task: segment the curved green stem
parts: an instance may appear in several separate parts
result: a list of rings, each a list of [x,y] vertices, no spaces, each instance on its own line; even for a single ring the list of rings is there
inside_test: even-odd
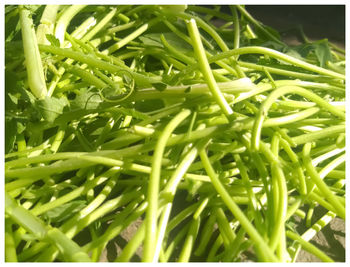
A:
[[[76,14],[77,15],[84,7],[85,9],[86,5],[71,5],[73,6],[69,6],[61,15],[57,21],[55,29],[55,36],[60,42],[60,46],[63,47],[64,43],[64,38],[66,30],[70,22]]]
[[[310,243],[306,241],[297,234],[294,233],[288,230],[287,232],[286,230],[286,235],[287,237],[300,243],[303,248],[314,255],[321,259],[322,261],[327,262],[335,262],[323,252],[316,247]]]
[[[252,135],[252,139],[253,149],[259,150],[259,146],[261,131],[264,119],[267,115],[269,109],[274,102],[280,97],[287,94],[298,94],[303,96],[318,104],[321,108],[325,109],[336,116],[342,118],[340,119],[345,119],[345,113],[327,102],[317,95],[305,89],[298,86],[283,86],[274,90],[267,98],[260,107],[259,112],[253,126]]]
[[[42,221],[37,217],[35,217],[32,213],[16,203],[14,199],[5,192],[5,210],[6,214],[12,218],[13,220],[35,236],[39,240],[47,240],[58,249],[66,260],[76,262],[88,262],[92,260],[89,257],[73,240],[69,239],[66,235],[56,228],[49,227]]]
[[[188,110],[184,110],[173,118],[165,128],[162,133],[157,142],[154,152],[152,166],[149,183],[148,190],[148,200],[149,206],[146,213],[146,233],[144,247],[143,261],[145,262],[154,261],[155,248],[154,245],[156,242],[157,233],[158,203],[159,185],[160,181],[161,161],[167,141],[172,133],[175,129],[185,118],[189,116],[191,112]]]
[[[220,181],[212,166],[204,149],[202,149],[199,153],[205,169],[213,184],[215,188],[220,195],[222,199],[227,206],[235,217],[240,221],[241,225],[246,231],[250,236],[250,237],[254,242],[257,247],[257,249],[261,251],[265,251],[266,260],[271,261],[277,261],[276,257],[261,236],[253,226],[239,207],[232,199]]]
[[[213,62],[229,57],[237,55],[250,54],[264,54],[291,64],[302,68],[306,70],[318,73],[324,75],[332,77],[338,79],[345,80],[345,75],[340,74],[336,72],[331,71],[306,62],[287,55],[272,49],[268,48],[255,46],[249,47],[243,47],[235,49],[220,53],[210,58],[208,62]]]
[[[307,172],[312,180],[323,195],[335,209],[337,211],[337,215],[344,219],[345,217],[345,208],[343,204],[338,200],[334,194],[329,188],[325,182],[323,181],[318,173],[315,169],[310,158],[311,143],[308,143],[304,145],[302,154],[303,162]]]
[[[207,59],[205,53],[200,37],[196,22],[193,18],[187,24],[188,29],[190,36],[193,41],[193,47],[198,60],[201,71],[206,81],[211,92],[221,108],[223,112],[227,117],[233,113],[231,108],[226,101],[217,84],[215,80]]]

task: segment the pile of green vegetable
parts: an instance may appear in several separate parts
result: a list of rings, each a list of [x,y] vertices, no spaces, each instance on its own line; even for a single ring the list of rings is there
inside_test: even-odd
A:
[[[109,261],[179,262],[200,261],[236,262],[242,260],[292,262],[296,260],[300,249],[305,249],[323,261],[333,261],[328,255],[308,241],[336,216],[345,219],[345,52],[326,40],[311,42],[300,32],[305,43],[291,47],[282,42],[278,32],[254,19],[243,6],[222,7],[186,6],[105,6],[83,5],[63,6],[48,5],[12,6],[5,6],[5,261],[79,261],[101,261],[103,255],[118,243],[117,256],[107,255]],[[321,210],[322,216],[315,216],[315,209]]]

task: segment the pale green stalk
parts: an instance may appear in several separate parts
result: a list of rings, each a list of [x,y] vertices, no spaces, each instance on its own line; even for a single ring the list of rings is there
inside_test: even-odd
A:
[[[24,6],[19,6],[20,21],[22,29],[21,28],[23,42],[23,46],[25,59],[25,63],[27,71],[28,83],[30,89],[35,96],[40,99],[45,98],[47,91],[42,62],[35,33],[34,26],[30,11]]]

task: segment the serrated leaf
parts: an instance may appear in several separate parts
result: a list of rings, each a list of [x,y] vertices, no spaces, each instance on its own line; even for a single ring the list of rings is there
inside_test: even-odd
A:
[[[32,103],[34,105],[37,100],[35,96],[28,90],[27,90],[22,87],[17,90],[21,93],[21,98],[25,101]]]
[[[60,47],[60,42],[54,35],[50,34],[46,34],[47,41],[48,40],[51,44],[52,46],[56,47]]]
[[[101,97],[100,96],[97,92],[89,91],[86,89],[81,89],[80,92],[71,103],[71,107],[73,110],[76,109],[95,109],[99,106],[102,101]]]
[[[43,118],[48,122],[53,122],[57,117],[63,113],[63,111],[64,107],[69,104],[65,98],[46,97],[45,99],[41,99],[36,101],[35,106],[39,111]]]

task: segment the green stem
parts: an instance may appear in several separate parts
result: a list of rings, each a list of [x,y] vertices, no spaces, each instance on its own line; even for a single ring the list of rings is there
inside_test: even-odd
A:
[[[324,262],[335,262],[323,252],[316,247],[310,243],[306,241],[297,234],[288,230],[287,229],[286,234],[287,237],[300,243],[303,248],[307,251],[321,259]]]
[[[108,22],[112,20],[117,11],[117,9],[115,8],[111,8],[111,10],[108,14],[104,16],[102,20],[87,33],[81,40],[81,41],[85,42],[92,39],[98,32],[106,26]]]
[[[217,84],[215,80],[207,59],[205,53],[200,37],[200,35],[195,20],[191,19],[187,24],[188,29],[190,36],[193,41],[193,47],[199,63],[199,66],[204,77],[212,94],[224,113],[227,117],[233,113],[231,108],[226,101]]]
[[[138,218],[145,212],[147,205],[146,201],[139,205],[139,203],[143,198],[140,197],[126,206],[124,210],[119,213],[114,217],[114,221],[110,224],[105,232],[92,242],[85,245],[83,249],[87,252],[92,250],[95,246],[96,247],[102,246],[104,249],[108,242],[120,234],[124,229]]]
[[[250,54],[264,54],[291,64],[302,68],[306,70],[318,73],[322,75],[329,76],[336,79],[345,80],[345,76],[341,74],[328,70],[306,62],[287,55],[272,49],[263,47],[252,46],[250,47],[243,47],[223,52],[213,56],[209,59],[209,63],[229,57],[237,55]]]
[[[234,30],[234,35],[233,48],[235,49],[239,48],[240,44],[240,25],[237,11],[237,7],[235,6],[230,6],[231,12],[233,16]]]
[[[278,199],[274,198],[275,218],[275,223],[274,230],[270,239],[269,244],[272,250],[281,247],[281,249],[276,250],[281,261],[283,261],[283,255],[285,250],[286,250],[285,246],[284,225],[286,218],[288,198],[288,193],[287,188],[286,181],[283,170],[280,165],[273,161],[271,168],[272,180],[273,184],[276,180],[275,186],[273,186],[272,190],[277,192],[277,198]],[[279,134],[274,134],[272,140],[271,149],[277,157],[279,153]]]
[[[133,256],[137,249],[141,244],[145,237],[145,233],[146,225],[144,220],[139,227],[139,228],[132,238],[133,239],[129,240],[127,244],[123,249],[121,253],[115,260],[115,262],[129,262],[132,256]]]
[[[163,209],[161,217],[159,221],[160,226],[157,234],[156,249],[154,257],[154,260],[157,261],[163,240],[170,214],[173,204],[173,199],[178,185],[188,169],[197,156],[198,152],[198,148],[194,147],[185,155],[181,161],[171,177],[163,190],[160,194],[161,198],[163,196],[166,200],[168,202]]]
[[[207,246],[212,236],[214,229],[214,225],[216,221],[216,214],[212,212],[209,215],[207,220],[203,227],[203,228],[200,234],[200,241],[198,246],[194,253],[196,256],[200,256],[204,253]]]
[[[13,225],[10,219],[5,219],[5,236],[4,234],[5,240],[5,262],[18,262],[16,250],[16,246],[13,233],[12,226]]]
[[[334,194],[329,188],[326,183],[322,180],[318,173],[315,169],[310,158],[311,143],[304,144],[302,156],[303,162],[307,172],[312,180],[323,195],[335,209],[337,211],[337,215],[344,219],[345,219],[345,209],[344,205],[341,204]]]
[[[312,142],[327,137],[334,137],[336,134],[345,132],[345,125],[337,125],[335,126],[327,127],[327,128],[320,130],[304,134],[297,136],[291,138],[293,142],[297,145],[304,144],[308,142]]]
[[[64,39],[66,30],[70,22],[76,14],[77,14],[87,5],[71,5],[73,6],[69,6],[60,16],[56,24],[55,30],[55,34],[56,38],[60,41],[60,46],[63,47],[64,43]]]
[[[202,149],[199,153],[205,169],[212,182],[214,187],[221,197],[224,202],[233,214],[241,224],[241,225],[246,231],[257,247],[257,249],[261,251],[265,251],[265,255],[267,260],[272,261],[277,261],[277,259],[264,240],[250,222],[245,215],[238,206],[232,199],[220,181],[212,166],[204,149]]]
[[[81,249],[77,244],[66,236],[59,230],[45,225],[43,221],[36,217],[29,211],[20,206],[5,192],[5,211],[7,215],[11,217],[11,219],[27,230],[29,232],[35,236],[39,240],[47,240],[59,250],[67,261],[80,262],[87,262],[91,261],[88,255],[84,252]]]
[[[305,89],[298,86],[283,86],[274,90],[263,103],[260,108],[258,114],[256,118],[252,132],[252,139],[253,149],[259,150],[259,146],[261,131],[264,119],[268,115],[268,111],[273,103],[280,97],[284,95],[293,93],[294,94],[298,94],[305,97],[318,104],[321,108],[325,109],[336,116],[342,118],[340,119],[345,119],[345,113],[327,102],[320,97],[313,93]]]
[[[196,218],[198,219],[193,219],[190,224],[189,229],[180,253],[179,255],[178,262],[189,262],[191,255],[192,250],[197,236],[200,225],[200,217]]]
[[[236,7],[242,15],[248,19],[252,24],[262,32],[263,32],[265,36],[266,36],[270,39],[284,46],[285,44],[282,42],[268,31],[262,26],[260,22],[259,22],[250,15],[243,6],[237,5]]]
[[[39,49],[42,51],[71,58],[78,61],[85,63],[91,67],[93,67],[111,72],[112,73],[117,73],[123,70],[128,71],[134,78],[136,83],[143,87],[148,86],[146,87],[151,87],[151,83],[158,82],[151,77],[147,77],[141,74],[132,72],[128,67],[119,65],[112,64],[108,62],[101,60],[91,56],[88,56],[80,52],[77,52],[70,49],[59,48],[53,46],[39,45]]]
[[[30,89],[35,96],[40,99],[44,98],[47,94],[47,90],[46,85],[42,63],[38,47],[38,45],[34,29],[34,26],[29,9],[23,6],[19,6],[19,10],[22,36],[23,42],[23,46],[25,59],[25,63],[27,71],[28,83]]]
[[[40,20],[40,25],[38,25],[36,33],[37,39],[39,44],[45,44],[49,45],[50,44],[46,37],[46,34],[53,34],[58,8],[59,10],[59,5],[46,5],[44,11]]]
[[[154,260],[155,249],[154,245],[156,242],[157,235],[158,199],[160,179],[161,161],[167,141],[172,133],[175,129],[185,118],[189,116],[191,112],[188,110],[183,110],[170,121],[163,131],[157,142],[154,152],[149,184],[148,189],[148,200],[149,206],[146,213],[146,234],[145,238],[144,247],[143,262],[155,261]]]

